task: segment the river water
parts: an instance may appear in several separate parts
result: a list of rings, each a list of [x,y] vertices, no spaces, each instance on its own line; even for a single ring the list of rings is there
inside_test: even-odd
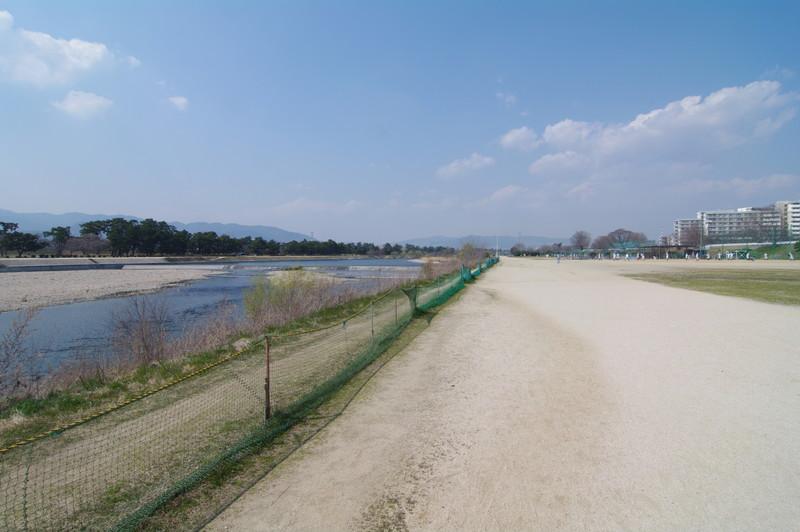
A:
[[[324,260],[248,261],[207,264],[195,263],[188,265],[160,265],[156,268],[175,267],[206,268],[222,271],[209,277],[158,291],[155,297],[166,304],[169,312],[169,329],[174,332],[182,331],[215,314],[222,305],[231,305],[233,312],[241,316],[243,312],[243,297],[246,289],[252,286],[253,278],[277,270],[300,267],[340,278],[348,285],[367,289],[380,282],[381,278],[416,277],[420,263],[399,259],[335,259]],[[36,354],[34,365],[29,371],[41,375],[55,371],[66,362],[72,362],[85,358],[101,357],[110,352],[109,334],[113,314],[123,311],[135,294],[45,307],[39,310],[31,324],[31,332],[26,345],[28,352]],[[19,312],[0,312],[0,338],[7,331]],[[125,266],[135,268],[148,266]]]

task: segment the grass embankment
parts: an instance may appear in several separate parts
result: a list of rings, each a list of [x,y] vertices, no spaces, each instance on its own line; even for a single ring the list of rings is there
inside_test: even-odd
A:
[[[110,376],[100,375],[80,379],[65,388],[53,391],[42,397],[32,397],[8,400],[0,411],[0,447],[34,436],[125,402],[134,397],[186,376],[200,369],[220,361],[234,352],[233,346],[228,344],[217,349],[151,365],[143,365],[128,373]],[[376,296],[367,296],[355,299],[335,307],[324,309],[280,327],[267,330],[271,334],[281,334],[317,328],[346,319],[369,305]],[[243,351],[242,356],[262,348],[262,344],[256,344]],[[231,341],[239,340],[241,336],[231,339]]]
[[[722,295],[746,298],[764,302],[791,305],[800,305],[800,270],[724,270],[690,271],[638,274],[626,275],[635,279],[663,284],[669,286],[706,292]]]

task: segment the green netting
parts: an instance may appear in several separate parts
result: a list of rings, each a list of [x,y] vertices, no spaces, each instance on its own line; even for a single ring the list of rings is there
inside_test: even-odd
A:
[[[0,452],[0,530],[131,529],[166,501],[197,483],[222,463],[229,462],[280,434],[377,358],[419,311],[426,311],[443,303],[464,287],[465,274],[463,270],[405,291],[396,290],[376,300],[358,314],[334,326],[301,334],[270,338],[269,362],[271,418],[265,420],[266,403],[265,383],[266,371],[264,343],[215,367],[86,422]],[[478,270],[492,266],[497,259],[488,259]],[[471,280],[476,273],[467,271]]]

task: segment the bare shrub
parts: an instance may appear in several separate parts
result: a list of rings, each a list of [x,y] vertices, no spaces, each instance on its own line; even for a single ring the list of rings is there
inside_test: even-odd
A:
[[[463,265],[470,268],[475,268],[481,260],[486,254],[484,250],[470,243],[465,243],[459,251],[458,255]]]
[[[265,282],[263,278],[254,280],[253,285],[245,295],[246,310],[251,330],[259,330],[269,326],[280,326],[302,317],[346,302],[361,295],[368,295],[368,292],[355,290],[337,279],[302,270],[286,270],[278,273]],[[376,283],[371,291],[381,291],[385,283]]]
[[[29,349],[27,344],[31,331],[31,324],[38,311],[32,307],[19,312],[7,330],[0,338],[0,402],[5,399],[28,393],[36,381],[32,376],[30,371],[37,355]]]
[[[191,354],[204,352],[218,348],[229,342],[231,338],[241,333],[243,328],[241,321],[236,319],[234,306],[229,302],[223,302],[213,314],[201,322],[191,325],[169,342],[167,349],[167,358],[176,359]]]
[[[123,309],[112,314],[112,335],[111,339],[113,350],[122,366],[148,364],[164,360],[167,354],[168,330],[168,307],[162,299],[145,296],[131,298]]]
[[[440,276],[449,274],[459,269],[460,265],[460,261],[454,257],[448,257],[446,258],[428,258],[423,263],[419,275],[419,279],[427,281],[434,279]]]

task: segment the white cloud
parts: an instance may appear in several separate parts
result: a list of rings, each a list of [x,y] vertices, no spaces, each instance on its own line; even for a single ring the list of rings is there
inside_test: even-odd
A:
[[[13,25],[14,18],[8,11],[0,10],[0,31],[4,31],[10,29]]]
[[[172,96],[167,99],[174,107],[180,111],[185,111],[188,107],[189,101],[186,97],[182,96]]]
[[[523,187],[515,185],[507,185],[494,191],[489,197],[489,201],[494,202],[502,202],[513,198],[517,196],[524,191]]]
[[[502,92],[498,91],[495,96],[501,102],[508,106],[514,106],[517,102],[517,98],[514,94],[506,92]]]
[[[704,96],[690,96],[637,116],[628,123],[616,124],[589,123],[567,119],[547,126],[542,135],[542,146],[554,150],[530,164],[531,174],[561,179],[573,178],[581,182],[591,178],[595,185],[606,179],[685,179],[682,168],[707,166],[722,154],[745,144],[757,142],[774,134],[795,116],[800,99],[796,93],[782,92],[780,83],[773,81],[757,81],[744,86],[725,88]]]
[[[529,151],[534,149],[540,144],[540,140],[535,132],[526,126],[507,131],[500,139],[501,146],[505,149],[510,150]]]
[[[140,67],[142,63],[139,59],[134,56],[127,56],[126,59],[127,64],[132,68],[136,68]]]
[[[105,62],[113,59],[113,55],[104,44],[77,39],[63,39],[54,37],[46,33],[21,29],[17,29],[13,26],[14,20],[10,13],[3,11],[0,15],[0,29],[4,30],[0,38],[0,76],[9,80],[41,87],[68,83],[80,75],[88,72]]]
[[[584,181],[568,189],[565,195],[569,198],[576,199],[584,201],[593,195],[595,191],[592,185],[589,181]]]
[[[547,175],[580,172],[586,172],[590,163],[590,159],[586,156],[573,150],[543,155],[529,166],[529,172],[534,175]]]
[[[112,100],[89,92],[75,91],[70,91],[61,101],[51,102],[54,107],[74,117],[82,119],[90,118],[99,114],[110,108],[113,104]]]
[[[451,178],[466,173],[494,165],[495,161],[492,157],[482,155],[476,152],[465,158],[455,160],[439,168],[436,173],[439,177],[446,178]]]

